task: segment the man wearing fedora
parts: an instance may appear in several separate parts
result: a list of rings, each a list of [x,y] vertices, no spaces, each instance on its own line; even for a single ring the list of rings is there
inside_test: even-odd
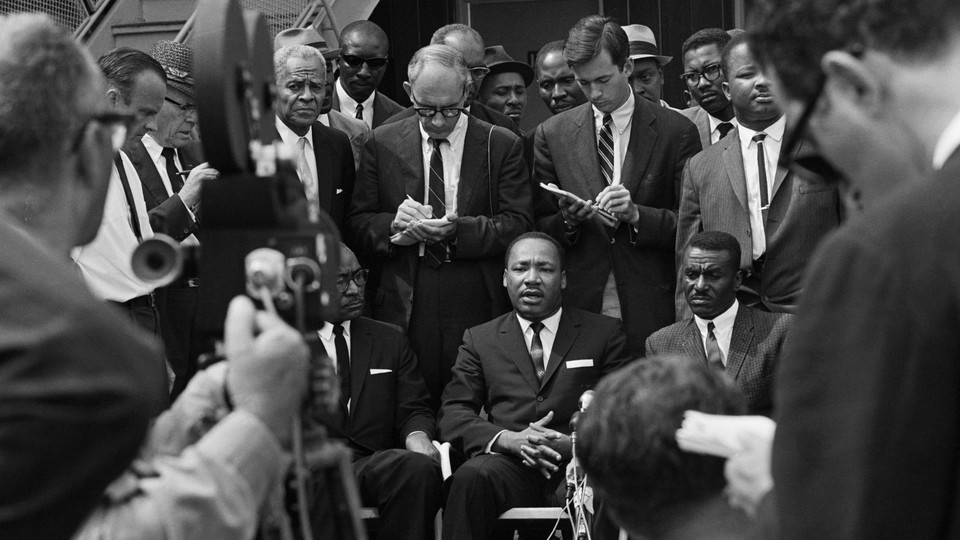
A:
[[[653,31],[645,25],[635,24],[622,27],[627,35],[629,43],[629,58],[633,60],[634,67],[629,79],[630,84],[634,91],[642,97],[652,102],[657,103],[664,107],[670,107],[661,97],[664,80],[662,67],[671,61],[673,57],[660,55]]]
[[[402,106],[377,90],[384,75],[389,53],[389,42],[386,33],[375,23],[363,19],[349,24],[342,30],[340,37],[339,75],[332,98],[333,108],[350,116],[362,121],[371,129],[376,128],[392,116],[404,110]]]
[[[526,89],[533,80],[533,70],[529,65],[516,61],[506,53],[502,45],[496,45],[485,48],[484,63],[490,71],[482,81],[478,94],[478,101],[510,117],[519,125],[526,103],[527,98]]]
[[[282,31],[275,36],[274,50],[278,51],[282,47],[290,45],[305,45],[317,49],[321,54],[325,63],[326,77],[324,97],[321,103],[319,116],[317,121],[326,126],[346,133],[350,141],[354,157],[355,169],[359,168],[364,144],[371,134],[371,128],[361,120],[350,117],[333,108],[334,82],[334,65],[340,54],[341,48],[330,49],[325,40],[312,25],[305,28],[293,28]]]
[[[165,234],[186,245],[197,245],[198,220],[201,185],[205,180],[216,178],[219,173],[190,154],[189,147],[194,143],[193,134],[198,119],[192,73],[193,51],[187,46],[177,42],[161,40],[155,43],[149,54],[160,63],[166,74],[166,94],[154,128],[127,146],[128,155],[142,182],[144,199],[153,231]],[[179,280],[155,292],[165,353],[175,376],[171,397],[178,395],[195,372],[200,344],[196,324],[199,302],[198,279],[192,278]]]

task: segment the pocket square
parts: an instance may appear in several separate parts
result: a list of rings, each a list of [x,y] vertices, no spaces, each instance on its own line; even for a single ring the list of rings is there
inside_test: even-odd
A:
[[[391,369],[370,369],[370,375],[375,375],[379,374],[390,373],[394,371]]]
[[[336,191],[336,195],[343,193],[343,189],[339,188],[337,188]]]
[[[566,368],[571,369],[589,367],[593,367],[594,364],[593,359],[580,359],[578,360],[571,360],[566,362]]]

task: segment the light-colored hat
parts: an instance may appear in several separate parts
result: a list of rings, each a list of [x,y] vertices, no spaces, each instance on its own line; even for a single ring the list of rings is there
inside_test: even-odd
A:
[[[167,85],[183,93],[192,98],[194,97],[194,80],[192,76],[193,62],[193,53],[191,48],[179,42],[164,40],[160,40],[154,44],[149,54],[161,64],[167,77]]]
[[[629,58],[636,60],[639,59],[652,58],[656,60],[661,67],[671,61],[672,57],[660,55],[654,34],[650,28],[644,25],[635,24],[622,27],[628,37],[629,43]]]
[[[275,51],[285,46],[298,45],[304,45],[316,48],[320,51],[325,60],[331,60],[339,57],[341,50],[340,48],[334,49],[329,48],[324,38],[317,32],[313,26],[309,26],[305,28],[293,28],[282,31],[277,34],[275,38],[274,45]]]

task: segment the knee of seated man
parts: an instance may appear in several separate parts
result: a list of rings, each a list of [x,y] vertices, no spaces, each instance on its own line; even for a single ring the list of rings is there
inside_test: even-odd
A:
[[[493,463],[494,462],[504,457],[492,454],[482,454],[469,459],[460,466],[454,473],[452,479],[455,484],[466,485],[473,485],[478,483],[489,484],[493,478],[498,474]]]

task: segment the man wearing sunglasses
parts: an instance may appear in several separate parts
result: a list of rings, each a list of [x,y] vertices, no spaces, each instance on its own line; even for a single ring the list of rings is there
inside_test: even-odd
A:
[[[721,231],[733,235],[742,247],[740,267],[744,279],[736,297],[744,305],[764,311],[794,313],[802,293],[805,264],[823,237],[836,227],[840,221],[841,205],[836,186],[810,182],[778,166],[785,131],[786,119],[772,91],[770,81],[757,64],[743,34],[728,42],[721,55],[723,76],[722,91],[733,107],[738,127],[725,137],[691,159],[684,173],[676,239],[678,265],[690,240],[700,231]],[[687,319],[692,315],[684,293],[684,276],[681,269],[678,273],[675,301],[677,320]]]
[[[382,125],[368,143],[347,220],[345,237],[382,264],[382,278],[372,312],[376,319],[396,324],[406,329],[431,396],[431,406],[436,410],[465,329],[489,320],[492,314],[506,313],[510,305],[499,283],[501,274],[500,259],[511,240],[531,227],[531,195],[520,139],[507,130],[486,124],[464,113],[469,85],[467,67],[459,51],[444,45],[433,45],[420,49],[409,62],[406,88],[416,116]]]
[[[960,275],[955,261],[960,260],[960,94],[960,4],[954,0],[796,0],[760,0],[751,21],[752,39],[790,118],[804,121],[792,125],[866,198],[863,214],[843,225],[819,250],[807,273],[811,277],[774,383],[778,424],[773,445],[773,474],[782,538],[960,538],[960,400],[956,399],[960,382]],[[925,173],[902,176],[900,161],[908,161]]]
[[[365,19],[348,24],[340,34],[339,78],[335,85],[335,91],[332,97],[333,109],[362,121],[372,129],[377,127],[405,108],[377,90],[384,75],[389,53],[389,44],[387,34],[376,24]]]
[[[722,85],[725,80],[721,65],[721,52],[731,38],[727,32],[718,28],[705,28],[691,35],[683,44],[681,50],[684,65],[681,80],[697,105],[680,111],[696,125],[700,135],[702,147],[706,148],[723,138],[736,124],[732,105],[722,90]]]

